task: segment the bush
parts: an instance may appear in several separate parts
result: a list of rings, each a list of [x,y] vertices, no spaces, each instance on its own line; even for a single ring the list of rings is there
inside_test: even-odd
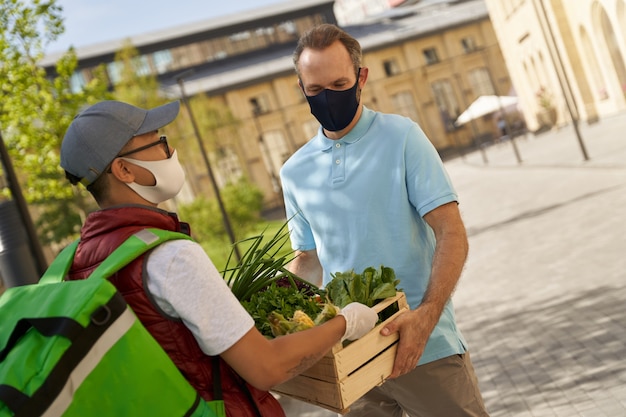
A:
[[[236,241],[241,239],[252,230],[260,221],[260,215],[263,203],[263,194],[260,189],[246,179],[242,179],[235,183],[230,183],[219,191]],[[222,242],[226,245],[230,244],[228,234],[224,225],[224,220],[216,198],[211,199],[200,197],[190,204],[179,206],[178,211],[182,220],[191,223],[193,236],[200,243],[210,243]]]

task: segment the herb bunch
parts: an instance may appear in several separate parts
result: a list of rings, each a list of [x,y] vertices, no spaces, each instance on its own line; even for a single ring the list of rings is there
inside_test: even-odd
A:
[[[227,260],[225,269],[222,271],[222,275],[234,294],[240,302],[248,301],[255,294],[265,289],[273,283],[278,281],[285,285],[296,288],[306,282],[286,269],[286,265],[294,258],[292,251],[282,254],[284,246],[288,241],[289,234],[286,222],[269,240],[265,239],[264,233],[244,239],[239,243],[252,242],[239,261],[235,262],[234,253],[234,247]]]
[[[299,310],[305,313],[310,317],[315,317],[322,311],[323,305],[319,303],[319,298],[311,294],[312,288],[305,288],[299,289],[292,286],[283,286],[273,282],[262,291],[252,295],[249,300],[242,302],[243,307],[248,311],[255,321],[255,327],[265,336],[269,338],[274,337],[268,318],[272,313],[278,312],[287,319],[293,317],[295,312]]]

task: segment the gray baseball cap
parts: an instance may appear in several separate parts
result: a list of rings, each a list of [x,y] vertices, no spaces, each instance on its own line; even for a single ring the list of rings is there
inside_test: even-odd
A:
[[[173,121],[179,113],[180,103],[176,101],[148,110],[118,101],[102,101],[88,108],[77,115],[70,125],[64,137],[61,147],[60,163],[62,168],[71,174],[81,179],[81,183],[88,185],[92,183],[116,157],[124,146],[135,136],[141,135],[159,129]]]

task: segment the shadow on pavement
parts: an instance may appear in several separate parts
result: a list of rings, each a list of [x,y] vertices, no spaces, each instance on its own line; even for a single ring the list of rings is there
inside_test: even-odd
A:
[[[486,403],[493,417],[500,415],[517,415],[521,412],[572,407],[570,414],[566,411],[557,415],[579,415],[571,413],[575,409],[587,407],[598,410],[602,407],[612,407],[609,401],[604,404],[597,404],[597,399],[609,397],[611,390],[622,392],[626,381],[626,323],[624,309],[626,302],[626,288],[604,286],[576,294],[566,294],[556,299],[547,299],[539,303],[518,303],[519,307],[507,309],[505,314],[496,314],[488,320],[484,310],[478,314],[483,320],[475,318],[462,323],[463,332],[472,337],[470,341],[473,361],[480,380]],[[476,306],[459,308],[459,317],[478,317],[474,309],[489,309],[489,305],[481,304]],[[617,403],[614,410],[622,410]]]
[[[587,193],[568,200],[559,202],[559,203],[546,206],[526,211],[518,214],[512,217],[496,223],[484,226],[476,227],[467,227],[467,233],[468,237],[475,236],[488,231],[509,225],[518,221],[527,219],[542,215],[556,209],[567,206],[571,204],[595,197],[602,194],[611,192],[623,187],[623,185],[617,185]]]

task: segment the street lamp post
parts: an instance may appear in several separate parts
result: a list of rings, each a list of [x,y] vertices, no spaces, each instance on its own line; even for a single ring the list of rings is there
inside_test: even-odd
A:
[[[501,116],[504,120],[505,126],[505,131],[508,136],[518,164],[522,164],[522,159],[519,150],[517,146],[516,141],[508,120],[506,116],[506,112],[502,104],[501,97],[498,87],[493,78],[491,71],[489,56],[488,52],[485,49],[483,52],[483,56],[486,63],[487,74],[492,88],[497,98],[499,108]]]
[[[237,261],[241,261],[241,255],[230,222],[221,197],[220,191],[214,176],[204,145],[203,141],[200,135],[199,130],[185,92],[184,85],[184,78],[191,74],[194,70],[188,70],[175,77],[181,91],[181,98],[190,118],[192,125],[208,174],[214,192],[222,215],[224,226],[229,237],[230,241],[233,246]]]
[[[479,142],[478,144],[476,139],[478,135],[478,130],[475,124],[474,117],[470,121],[470,126],[472,131],[473,137],[472,141],[475,147],[477,147],[481,154],[483,162],[485,165],[489,162],[487,157],[486,152],[483,147]],[[460,78],[460,76],[457,72],[455,75],[455,79],[457,83],[460,93],[462,104],[464,108],[468,108],[463,92],[462,84]]]
[[[588,162],[589,158],[585,144],[580,133],[578,123],[579,119],[575,101],[574,100],[571,86],[560,54],[556,42],[553,32],[548,21],[547,13],[544,5],[543,0],[538,0],[539,8],[533,0],[533,5],[539,19],[539,23],[551,57],[553,65],[555,69],[560,87],[564,97],[565,101],[584,160]],[[549,32],[550,42],[548,42],[548,36],[545,31]],[[539,10],[540,8],[543,19],[539,18],[540,13]],[[570,104],[570,97],[572,102]]]
[[[38,279],[45,271],[47,267],[47,263],[38,239],[37,233],[29,213],[27,204],[25,200],[3,139],[0,132],[0,159],[13,200],[1,203],[4,216],[0,220],[6,222],[13,218],[22,224],[12,223],[0,228],[4,232],[10,231],[9,236],[0,236],[0,262],[4,267],[5,272],[14,272],[16,276],[3,276],[6,287],[36,283]],[[23,239],[27,241],[26,245],[22,248],[19,244]],[[15,211],[15,216],[10,215]]]

